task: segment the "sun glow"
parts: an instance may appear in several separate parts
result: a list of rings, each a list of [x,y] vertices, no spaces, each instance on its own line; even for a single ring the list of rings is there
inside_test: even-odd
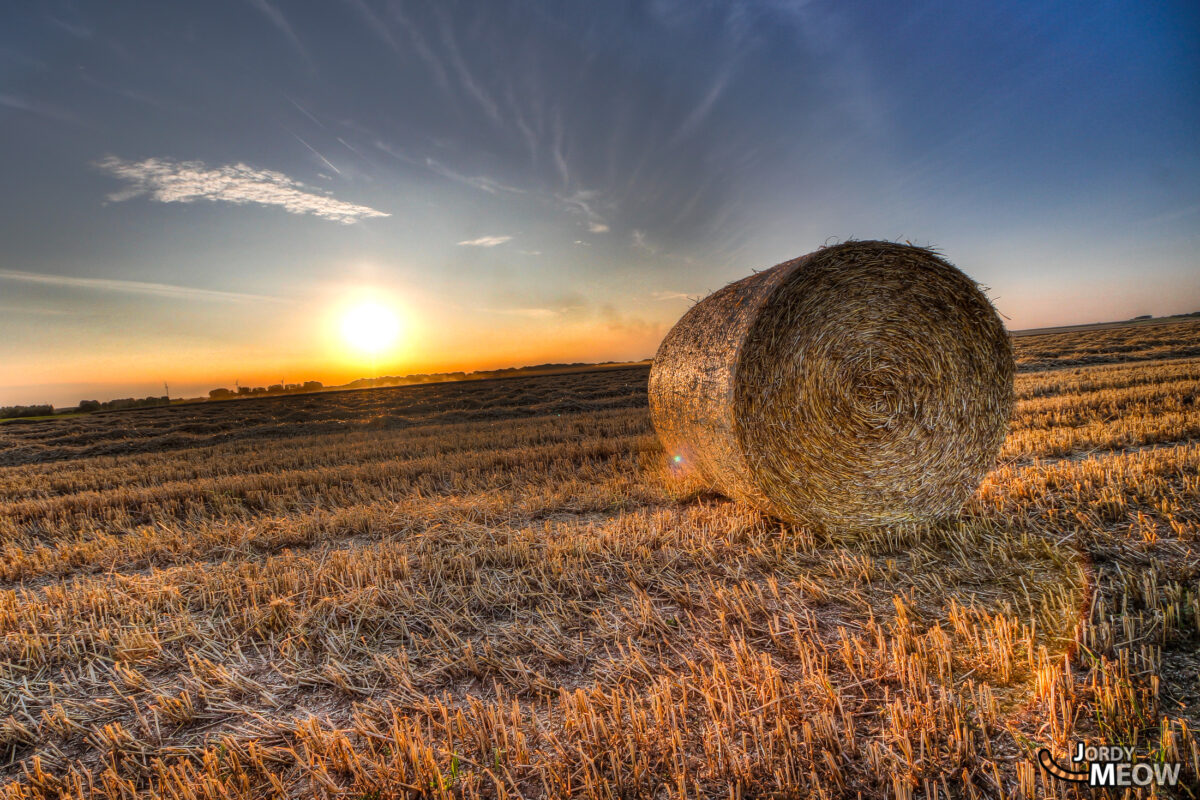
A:
[[[340,329],[344,343],[361,354],[373,356],[379,355],[391,349],[396,342],[401,331],[401,319],[394,309],[375,300],[363,300],[347,308],[342,315]]]

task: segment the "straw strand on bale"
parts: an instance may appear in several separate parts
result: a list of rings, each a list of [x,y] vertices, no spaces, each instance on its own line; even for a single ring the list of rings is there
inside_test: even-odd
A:
[[[692,307],[666,336],[653,363],[649,389],[652,421],[668,453],[683,467],[697,469],[716,489],[783,519],[809,524],[855,528],[943,518],[957,512],[992,465],[1007,432],[1013,401],[1014,362],[1011,342],[996,311],[977,284],[929,249],[863,240],[825,248],[730,284]]]

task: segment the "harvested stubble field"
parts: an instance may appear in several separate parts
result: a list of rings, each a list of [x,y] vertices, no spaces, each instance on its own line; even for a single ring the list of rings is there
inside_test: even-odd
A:
[[[648,424],[645,367],[566,375],[187,406],[0,427],[0,744],[6,797],[766,797],[973,797],[1070,795],[1031,761],[1039,744],[1063,758],[1071,740],[1131,744],[1160,759],[1184,761],[1186,782],[1200,765],[1200,322],[1018,337],[1017,411],[998,466],[955,521],[931,528],[904,527],[851,534],[792,529],[706,491],[669,462]]]

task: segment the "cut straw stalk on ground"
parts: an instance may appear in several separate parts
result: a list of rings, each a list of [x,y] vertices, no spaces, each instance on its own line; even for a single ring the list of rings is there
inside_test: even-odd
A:
[[[816,533],[775,522],[673,473],[655,439],[645,405],[646,370],[325,397],[294,409],[286,401],[237,404],[245,436],[225,437],[217,408],[163,409],[0,431],[15,466],[0,468],[0,517],[5,545],[0,603],[0,734],[7,796],[327,797],[796,796],[933,797],[1070,796],[1034,767],[1033,751],[1045,744],[1063,761],[1070,740],[1127,743],[1147,754],[1195,765],[1200,637],[1200,440],[1200,361],[1183,359],[1018,374],[1012,431],[996,468],[957,518],[941,525]],[[1180,415],[1179,427],[1155,427],[1167,415]]]

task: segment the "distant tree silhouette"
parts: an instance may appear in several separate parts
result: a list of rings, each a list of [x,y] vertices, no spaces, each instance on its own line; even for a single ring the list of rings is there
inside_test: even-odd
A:
[[[168,396],[147,396],[149,397],[139,399],[133,398],[121,398],[101,403],[101,410],[116,410],[167,405],[170,403]]]
[[[52,405],[48,405],[10,406],[0,407],[0,418],[18,418],[50,415],[54,413],[54,409]]]

